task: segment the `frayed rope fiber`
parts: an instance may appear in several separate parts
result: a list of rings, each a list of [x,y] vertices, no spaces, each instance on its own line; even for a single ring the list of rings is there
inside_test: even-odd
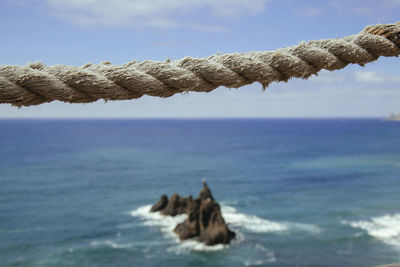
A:
[[[368,26],[358,34],[341,38],[303,42],[296,46],[288,47],[272,51],[253,52],[216,55],[205,58],[195,58],[187,57],[173,61],[158,62],[154,61],[132,62],[119,66],[106,62],[99,64],[87,64],[82,67],[77,67],[61,65],[47,66],[41,63],[35,63],[25,66],[0,66],[0,103],[7,103],[17,106],[25,106],[36,105],[57,100],[70,103],[84,103],[93,102],[99,99],[110,100],[119,100],[139,98],[144,95],[163,97],[168,97],[178,93],[193,91],[200,92],[209,92],[220,86],[236,88],[255,82],[261,83],[265,89],[273,81],[287,81],[292,77],[306,79],[324,69],[331,71],[341,69],[351,63],[362,65],[376,60],[381,56],[391,57],[400,55],[400,22],[393,24]]]

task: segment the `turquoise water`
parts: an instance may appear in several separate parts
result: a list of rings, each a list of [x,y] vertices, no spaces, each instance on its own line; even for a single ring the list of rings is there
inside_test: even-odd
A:
[[[0,120],[0,266],[344,266],[372,266],[400,261],[400,124],[372,119],[288,120]],[[209,248],[194,242],[179,243],[171,230],[181,218],[162,220],[159,215],[147,213],[148,205],[155,203],[161,194],[198,195],[202,178],[206,178],[215,198],[221,203],[225,219],[238,234],[238,238],[228,247],[220,246]]]

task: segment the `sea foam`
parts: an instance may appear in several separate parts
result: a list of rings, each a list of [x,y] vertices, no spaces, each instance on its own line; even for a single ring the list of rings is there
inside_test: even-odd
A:
[[[120,244],[112,240],[103,240],[101,241],[93,241],[89,244],[92,246],[105,246],[110,247],[116,249],[125,249],[130,248],[133,246],[130,244]]]
[[[166,233],[170,237],[177,238],[173,231],[176,225],[182,222],[187,218],[187,214],[178,215],[173,217],[171,216],[165,216],[158,212],[150,212],[151,205],[146,205],[139,208],[130,212],[132,216],[141,218],[143,220],[143,224],[147,226],[156,226],[160,228],[162,232]]]
[[[359,220],[361,221],[352,221],[354,222],[343,221],[342,223],[349,225],[355,228],[359,228],[364,230],[371,236],[399,249],[400,249],[400,214],[395,214],[391,215],[387,215],[376,217],[371,218],[370,220],[365,221]]]
[[[160,229],[165,235],[171,241],[173,245],[166,250],[176,254],[181,254],[190,251],[210,251],[221,250],[228,247],[227,245],[223,245],[207,246],[203,243],[192,240],[186,240],[181,242],[178,237],[173,231],[177,224],[181,223],[187,218],[187,214],[178,215],[173,217],[171,216],[165,216],[158,212],[150,212],[151,205],[146,205],[139,208],[130,212],[132,216],[140,218],[145,226],[155,226],[160,228]]]
[[[294,230],[316,233],[321,231],[318,226],[306,224],[286,222],[280,223],[272,221],[253,215],[248,215],[237,211],[234,207],[226,205],[221,205],[222,214],[229,226],[236,232],[236,236],[231,245],[235,246],[244,240],[244,235],[241,231],[246,231],[256,233],[286,232]],[[151,205],[147,205],[138,208],[130,212],[132,216],[140,218],[143,225],[152,227],[153,226],[157,227],[171,240],[174,245],[168,249],[169,252],[173,252],[179,254],[188,251],[210,251],[221,250],[230,247],[227,245],[222,245],[208,246],[194,240],[188,240],[181,242],[178,237],[173,231],[176,225],[182,222],[187,218],[187,214],[179,215],[174,217],[170,216],[165,216],[158,212],[150,212]]]
[[[234,207],[226,205],[221,206],[222,213],[227,223],[233,227],[243,229],[252,232],[256,233],[287,232],[298,231],[303,232],[307,232],[313,234],[318,234],[322,231],[321,228],[315,225],[311,224],[292,222],[277,222],[265,219],[254,215],[250,215],[238,212]]]
[[[281,231],[285,231],[288,230],[287,226],[282,224],[264,219],[257,216],[240,213],[233,207],[225,205],[222,205],[221,208],[222,213],[227,223],[235,227],[240,227],[252,232],[261,233]]]

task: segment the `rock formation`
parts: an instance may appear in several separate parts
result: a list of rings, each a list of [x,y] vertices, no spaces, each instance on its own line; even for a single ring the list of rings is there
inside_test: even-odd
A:
[[[235,233],[229,229],[222,215],[219,204],[215,201],[205,180],[203,180],[203,187],[199,194],[198,198],[194,199],[190,196],[185,198],[175,194],[171,196],[169,201],[166,195],[162,195],[159,201],[151,208],[150,212],[159,212],[165,215],[174,216],[181,214],[188,214],[188,218],[183,222],[177,225],[174,230],[181,240],[184,240],[193,238],[208,245],[227,244],[235,237]]]
[[[164,209],[168,204],[168,197],[166,195],[162,195],[159,201],[154,205],[152,207],[150,211],[152,212],[156,212]]]
[[[400,112],[399,114],[391,113],[388,117],[383,120],[390,121],[400,121]]]

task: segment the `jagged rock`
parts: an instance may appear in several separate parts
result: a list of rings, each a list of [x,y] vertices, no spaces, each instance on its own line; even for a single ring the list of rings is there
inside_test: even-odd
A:
[[[200,234],[198,240],[208,245],[227,244],[235,237],[235,233],[228,228],[224,219],[221,212],[219,204],[209,199],[201,203],[199,216]]]
[[[168,197],[166,195],[162,195],[159,201],[154,205],[152,207],[150,211],[152,212],[156,212],[164,209],[168,204]]]
[[[195,238],[199,241],[205,243],[206,245],[227,244],[235,237],[235,233],[229,229],[222,215],[219,204],[214,199],[211,192],[206,183],[206,181],[203,181],[203,187],[199,194],[198,198],[193,200],[191,196],[183,198],[176,194],[171,197],[169,202],[167,196],[162,196],[159,202],[152,207],[151,211],[159,211],[163,214],[173,216],[186,213],[188,217],[185,221],[177,225],[174,230],[178,235],[181,240]]]
[[[201,201],[200,199],[195,199],[197,200],[194,200],[190,207],[188,211],[188,217],[184,222],[180,223],[175,227],[174,232],[178,235],[181,240],[184,240],[192,238],[199,236],[200,232],[199,216]]]
[[[215,200],[214,199],[212,195],[211,191],[208,187],[206,183],[206,181],[207,180],[203,179],[203,188],[200,192],[199,194],[199,198],[202,200],[207,200],[209,197],[211,200]]]
[[[193,201],[192,196],[190,196],[186,198],[181,197],[177,194],[173,194],[175,195],[172,195],[169,201],[167,206],[163,209],[161,211],[162,214],[167,215],[174,216],[186,213],[188,213],[187,211],[190,204]]]

